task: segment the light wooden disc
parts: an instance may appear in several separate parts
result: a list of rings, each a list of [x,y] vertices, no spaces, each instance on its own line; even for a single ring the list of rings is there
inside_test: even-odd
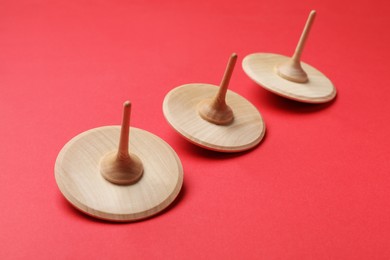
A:
[[[308,75],[308,82],[304,83],[298,83],[284,79],[275,73],[276,66],[285,62],[291,58],[282,55],[269,53],[255,53],[245,57],[242,63],[243,69],[251,79],[265,88],[270,91],[281,96],[294,100],[309,103],[324,103],[333,99],[336,95],[336,90],[331,81],[322,73],[310,65],[301,62],[302,67]]]
[[[189,84],[178,87],[170,91],[166,96],[163,103],[163,111],[167,120],[173,128],[191,142],[204,148],[216,151],[225,152],[237,152],[247,150],[257,145],[262,139],[265,133],[265,125],[259,111],[247,100],[233,91],[228,90],[226,96],[226,103],[232,108],[234,115],[234,119],[232,123],[228,125],[217,125],[209,122],[199,116],[198,109],[199,103],[204,100],[213,98],[216,94],[219,87],[208,84],[196,84]]]
[[[139,181],[131,185],[116,185],[104,179],[99,170],[99,162],[106,153],[118,149],[118,143],[120,132],[120,126],[104,126],[81,133],[72,139],[63,147],[58,156],[55,165],[55,176],[57,184],[65,198],[78,209],[87,214],[101,219],[124,222],[143,219],[156,214],[172,203],[179,193],[183,182],[183,171],[181,163],[175,151],[162,139],[144,130],[130,127],[130,137],[129,150],[138,156],[143,163],[144,173]]]

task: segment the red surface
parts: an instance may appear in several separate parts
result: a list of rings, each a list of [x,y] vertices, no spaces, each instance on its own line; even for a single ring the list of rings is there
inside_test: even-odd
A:
[[[289,1],[285,0],[197,1],[21,1],[1,0],[0,5],[0,152],[1,171],[0,178],[0,258],[63,259],[126,259],[331,259],[390,259],[390,130],[389,45],[390,8],[387,1]],[[181,158],[185,172],[184,188],[176,204],[163,214],[145,221],[127,224],[113,224],[92,219],[73,209],[61,194],[55,182],[53,169],[57,154],[66,142],[79,133],[94,127],[120,123],[122,102],[128,99],[133,102],[132,125],[157,134],[171,145]],[[189,144],[168,126],[162,114],[162,102],[166,93],[178,85],[196,82],[219,84],[229,56],[233,52],[238,52],[239,59],[229,88],[248,99],[261,111],[267,126],[267,134],[260,146],[250,152],[232,155],[209,152]],[[269,93],[254,83],[244,74],[240,64],[245,55],[255,52],[270,52],[290,55],[294,49],[310,9],[316,9],[318,14],[303,55],[303,60],[319,69],[333,81],[339,92],[336,100],[328,105],[307,105],[283,99]]]

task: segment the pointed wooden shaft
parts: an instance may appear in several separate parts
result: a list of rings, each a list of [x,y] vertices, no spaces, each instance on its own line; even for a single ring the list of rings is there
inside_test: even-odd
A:
[[[129,157],[128,145],[129,143],[129,129],[130,123],[131,107],[131,103],[127,100],[123,105],[123,112],[121,128],[119,144],[118,151],[117,155],[118,159],[125,159]]]
[[[314,10],[313,9],[310,13],[298,43],[293,56],[292,55],[292,60],[295,62],[300,62],[302,53],[307,39],[311,28],[314,21],[316,15],[316,11]]]
[[[221,82],[219,90],[214,100],[213,105],[216,108],[222,107],[226,106],[226,95],[231,77],[237,60],[237,54],[233,53],[230,57],[223,77]]]
[[[126,101],[123,106],[123,115],[118,149],[110,152],[103,156],[100,162],[100,171],[104,178],[110,182],[115,184],[122,185],[128,185],[136,183],[142,177],[143,173],[143,165],[141,160],[134,154],[129,151],[129,137],[130,129],[129,125],[130,123],[131,103],[128,101]]]
[[[303,69],[301,65],[301,57],[305,43],[314,20],[316,13],[313,9],[310,14],[303,31],[295,51],[292,57],[285,62],[277,66],[276,73],[283,78],[290,81],[298,83],[305,83],[309,80],[307,73]]]
[[[231,108],[226,104],[226,96],[230,79],[237,59],[237,54],[233,53],[230,58],[218,91],[215,97],[211,99],[202,100],[198,105],[198,111],[200,116],[205,120],[211,123],[219,125],[227,125],[233,122],[234,118],[233,112]]]

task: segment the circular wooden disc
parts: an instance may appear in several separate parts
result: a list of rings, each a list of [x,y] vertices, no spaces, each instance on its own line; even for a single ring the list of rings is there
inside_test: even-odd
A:
[[[245,57],[242,63],[243,69],[251,79],[262,86],[266,89],[274,93],[284,97],[298,101],[309,103],[324,103],[333,99],[336,95],[336,90],[331,81],[326,76],[316,69],[307,64],[301,62],[302,67],[308,75],[309,81],[305,83],[297,83],[284,79],[275,73],[276,66],[287,61],[291,57],[288,57],[281,55],[269,53],[255,53]]]
[[[206,99],[214,98],[219,88],[218,86],[207,84],[188,84],[176,88],[170,91],[166,96],[163,103],[163,111],[167,120],[175,130],[191,142],[204,148],[216,151],[225,152],[237,152],[247,150],[257,145],[261,140],[265,133],[265,125],[259,112],[249,101],[232,91],[228,90],[226,96],[226,103],[232,108],[234,115],[234,121],[228,125],[216,125],[205,120],[198,114],[198,104],[202,101]]]
[[[116,185],[104,179],[99,170],[99,162],[106,153],[117,149],[120,133],[120,126],[104,126],[81,133],[72,139],[63,147],[58,156],[55,165],[55,176],[57,184],[65,198],[78,209],[89,215],[102,219],[114,221],[131,221],[143,219],[158,213],[174,201],[182,186],[183,180],[183,171],[181,163],[175,151],[162,139],[144,130],[130,127],[130,139],[129,150],[140,158],[144,167],[144,173],[142,177],[137,183],[130,185]]]

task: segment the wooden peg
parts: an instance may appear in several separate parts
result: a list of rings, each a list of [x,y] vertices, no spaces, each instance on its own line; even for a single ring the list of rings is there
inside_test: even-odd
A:
[[[102,159],[100,165],[100,171],[104,178],[109,181],[115,184],[123,185],[127,185],[136,183],[142,177],[143,173],[143,165],[140,159],[134,154],[129,152],[129,136],[131,107],[131,103],[128,101],[126,101],[123,106],[123,115],[121,129],[120,134],[119,147],[117,151],[113,151],[106,154]]]
[[[235,64],[237,60],[237,54],[233,53],[230,58],[228,62],[227,67],[221,82],[219,90],[214,98],[215,99],[207,99],[200,102],[198,108],[199,115],[204,119],[212,123],[219,125],[227,125],[231,123],[234,119],[233,111],[226,103],[226,95],[231,76],[234,69]]]
[[[297,46],[293,55],[288,61],[284,63],[277,66],[276,71],[278,75],[287,80],[299,83],[304,83],[308,81],[308,77],[306,72],[303,69],[301,65],[301,55],[309,33],[313,23],[316,15],[316,11],[312,10],[309,16]]]

